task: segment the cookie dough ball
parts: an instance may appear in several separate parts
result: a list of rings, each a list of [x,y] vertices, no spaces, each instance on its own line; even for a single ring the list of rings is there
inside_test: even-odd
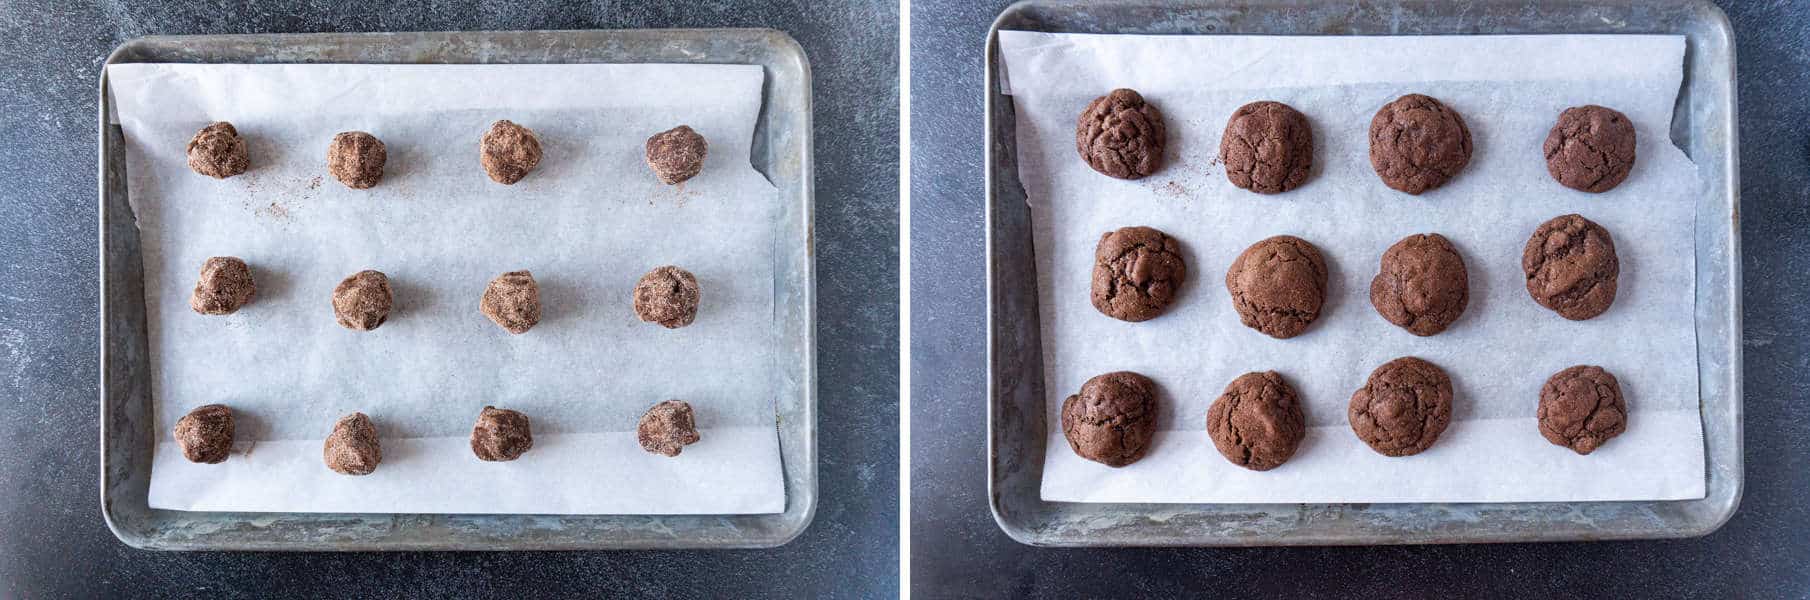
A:
[[[697,281],[691,273],[679,267],[669,265],[655,268],[640,279],[634,289],[633,298],[634,310],[641,321],[657,323],[669,329],[687,326],[695,320],[700,300],[700,289]]]
[[[1636,159],[1636,132],[1632,123],[1623,113],[1601,106],[1587,105],[1564,110],[1543,144],[1543,151],[1549,172],[1553,178],[1566,187],[1584,192],[1599,193],[1612,189],[1626,179]]]
[[[323,456],[326,466],[336,472],[347,475],[367,475],[375,471],[381,460],[381,452],[377,432],[371,419],[363,413],[355,412],[338,419],[324,445]]]
[[[195,312],[206,315],[225,315],[234,313],[255,298],[256,289],[249,266],[242,260],[236,257],[211,257],[205,261],[190,300],[190,306]]]
[[[1207,429],[1216,448],[1230,463],[1257,471],[1270,470],[1285,463],[1296,451],[1306,432],[1305,421],[1297,394],[1275,371],[1246,373],[1233,380],[1210,406],[1207,418]]]
[[[1377,312],[1387,320],[1418,336],[1429,336],[1442,332],[1462,315],[1468,303],[1468,276],[1464,261],[1454,245],[1441,234],[1412,234],[1400,240],[1386,250],[1381,259],[1379,271],[1371,282],[1370,299]]]
[[[222,179],[244,173],[249,165],[246,143],[230,122],[221,121],[212,124],[200,130],[187,144],[187,159],[189,167],[196,173],[218,179]]]
[[[493,462],[502,461],[513,461],[532,448],[533,442],[529,419],[523,414],[517,411],[484,406],[472,431],[470,442],[471,449],[480,460]]]
[[[508,185],[514,184],[528,175],[538,164],[542,158],[542,150],[539,140],[531,130],[507,120],[498,120],[481,136],[480,155],[481,163],[487,174],[493,181]]]
[[[235,433],[234,420],[231,410],[226,406],[219,404],[209,404],[194,409],[178,420],[172,431],[172,436],[180,447],[184,457],[194,463],[216,464],[225,461],[229,456]]]
[[[1100,173],[1119,179],[1139,179],[1161,170],[1166,140],[1166,130],[1161,112],[1134,90],[1120,88],[1093,100],[1080,115],[1077,126],[1077,150],[1087,164]]]
[[[1617,291],[1619,264],[1612,238],[1607,230],[1577,214],[1569,214],[1552,219],[1540,225],[1527,242],[1522,259],[1526,290],[1536,302],[1569,320],[1586,320],[1602,314],[1612,305]]]
[[[1064,435],[1072,450],[1080,457],[1114,467],[1122,467],[1136,462],[1144,455],[1154,434],[1157,405],[1155,385],[1149,378],[1135,372],[1121,371],[1095,376],[1084,383],[1079,393],[1068,397],[1062,405],[1061,424]]]
[[[337,133],[330,143],[327,155],[328,169],[331,175],[349,188],[358,189],[368,189],[375,186],[380,181],[387,158],[386,148],[382,141],[368,133],[359,131]]]
[[[1103,314],[1116,319],[1132,322],[1146,321],[1160,315],[1170,305],[1185,279],[1186,270],[1178,242],[1157,229],[1139,226],[1122,228],[1103,234],[1097,246],[1092,276],[1091,302]]]
[[[672,457],[679,456],[684,446],[700,441],[700,436],[696,428],[692,409],[687,402],[679,400],[666,400],[651,407],[640,419],[637,429],[637,441],[646,452]]]
[[[1589,454],[1614,437],[1624,432],[1626,427],[1627,408],[1616,377],[1599,367],[1579,365],[1562,370],[1548,379],[1541,389],[1537,412],[1538,428],[1543,437],[1555,445],[1567,447],[1581,455]]]
[[[540,292],[537,284],[530,271],[523,270],[504,273],[490,282],[480,301],[480,311],[500,327],[513,334],[521,334],[535,326],[541,318]]]
[[[1356,435],[1378,453],[1394,457],[1417,454],[1429,448],[1446,428],[1450,421],[1453,390],[1449,377],[1437,366],[1420,358],[1402,357],[1384,364],[1372,372],[1364,386],[1354,394],[1349,404],[1348,419]]]
[[[1440,187],[1458,174],[1468,163],[1472,154],[1472,140],[1463,118],[1455,111],[1433,98],[1418,94],[1408,94],[1385,105],[1374,115],[1369,132],[1370,142],[1369,156],[1374,170],[1387,186],[1396,190],[1415,195]]]
[[[1228,121],[1221,141],[1220,154],[1228,180],[1238,187],[1264,194],[1275,194],[1295,189],[1305,182],[1312,167],[1314,146],[1311,127],[1305,116],[1287,104],[1271,101],[1260,101],[1247,104],[1237,109]]]
[[[1324,303],[1328,279],[1328,270],[1320,252],[1313,244],[1295,236],[1280,235],[1257,242],[1241,253],[1226,272],[1225,284],[1243,324],[1278,339],[1290,338],[1300,334],[1317,318]]]
[[[708,150],[705,138],[684,124],[650,137],[645,144],[646,162],[663,184],[674,185],[694,177],[701,171]]]
[[[373,270],[364,270],[344,279],[333,290],[332,301],[337,321],[341,326],[358,331],[368,331],[376,328],[384,323],[392,307],[393,299],[387,277],[384,273]]]

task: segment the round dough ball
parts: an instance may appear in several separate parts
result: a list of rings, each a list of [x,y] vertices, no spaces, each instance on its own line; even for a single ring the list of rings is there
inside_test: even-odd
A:
[[[1564,109],[1542,146],[1550,175],[1561,184],[1572,189],[1593,193],[1605,192],[1619,185],[1629,174],[1636,158],[1636,132],[1632,123],[1623,113],[1602,106],[1588,105]]]
[[[382,141],[368,133],[360,131],[348,131],[335,135],[328,148],[327,161],[329,173],[343,184],[352,189],[368,189],[375,186],[381,179],[387,158],[386,148]]]
[[[1538,227],[1525,245],[1522,262],[1526,290],[1536,302],[1569,320],[1586,320],[1602,314],[1611,306],[1616,296],[1619,274],[1619,263],[1612,238],[1607,230],[1577,214],[1570,214],[1551,219]]]
[[[1134,90],[1120,88],[1093,100],[1080,115],[1077,125],[1077,150],[1087,164],[1100,173],[1120,179],[1139,179],[1161,170],[1166,142],[1166,130],[1161,112]]]
[[[355,412],[344,416],[336,422],[324,445],[323,458],[327,467],[336,472],[347,475],[367,475],[375,471],[382,458],[378,435],[371,419],[363,413]]]
[[[1453,244],[1440,234],[1410,234],[1387,249],[1381,259],[1379,271],[1372,281],[1369,299],[1379,314],[1392,323],[1418,336],[1429,336],[1442,332],[1461,316],[1468,304],[1468,275],[1463,259]]]
[[[649,137],[645,144],[645,160],[662,184],[674,185],[694,177],[701,171],[707,152],[706,139],[685,124]]]
[[[216,464],[224,461],[228,458],[234,440],[235,430],[233,415],[227,406],[219,404],[210,404],[195,408],[177,421],[172,431],[172,435],[187,460],[195,463]]]
[[[1185,280],[1186,269],[1177,240],[1154,228],[1139,226],[1122,228],[1103,234],[1097,245],[1092,276],[1091,302],[1103,314],[1116,319],[1132,322],[1146,321],[1160,315],[1170,305]]]
[[[385,322],[392,307],[393,299],[387,277],[384,273],[373,270],[364,270],[346,278],[335,287],[331,296],[337,322],[345,328],[361,331],[373,330]]]
[[[539,322],[542,312],[537,282],[528,270],[506,272],[493,279],[488,285],[480,301],[480,310],[484,315],[511,334],[520,334],[529,330]]]
[[[1207,430],[1216,448],[1230,463],[1257,471],[1270,470],[1287,462],[1297,450],[1306,433],[1305,421],[1296,391],[1275,371],[1246,373],[1233,380],[1210,406],[1207,418]]]
[[[1538,430],[1552,444],[1569,448],[1581,455],[1589,454],[1626,429],[1627,409],[1617,378],[1600,367],[1580,365],[1559,371],[1546,381],[1541,390],[1537,411]]]
[[[501,120],[494,122],[482,137],[480,145],[480,161],[488,176],[495,182],[511,185],[526,177],[538,164],[543,157],[541,144],[533,132],[522,126],[507,120]]]
[[[1365,385],[1352,396],[1347,417],[1356,435],[1378,453],[1394,457],[1407,456],[1420,453],[1434,444],[1450,422],[1453,396],[1452,384],[1444,371],[1432,363],[1413,357],[1402,357],[1384,364],[1371,373]]]
[[[232,314],[253,300],[257,291],[249,266],[242,260],[236,257],[211,257],[205,261],[190,300],[190,306],[197,313],[208,315],[223,315]]]
[[[655,268],[640,279],[634,288],[633,303],[636,314],[642,321],[657,323],[669,329],[687,326],[695,320],[701,296],[698,282],[691,273],[679,267],[669,265]]]
[[[689,404],[680,400],[666,400],[651,407],[641,418],[637,427],[637,439],[642,448],[648,452],[673,457],[680,455],[684,446],[695,443],[701,439],[695,425],[693,411]]]
[[[1324,303],[1328,281],[1328,270],[1320,252],[1313,244],[1295,236],[1279,235],[1259,241],[1242,252],[1227,271],[1225,283],[1242,324],[1279,339],[1290,338],[1300,334],[1316,320]]]
[[[1062,405],[1061,424],[1064,435],[1072,450],[1080,457],[1114,467],[1122,467],[1136,462],[1144,455],[1154,434],[1157,405],[1155,384],[1143,375],[1128,370],[1095,376],[1084,383],[1079,393],[1068,397]]]
[[[196,173],[218,179],[222,179],[244,173],[249,167],[247,145],[231,123],[223,121],[210,124],[197,132],[186,146],[188,166]]]
[[[1374,170],[1386,185],[1396,190],[1415,195],[1440,187],[1458,174],[1468,163],[1473,152],[1471,136],[1461,115],[1432,97],[1410,93],[1385,105],[1374,115],[1369,132],[1370,142],[1369,156]]]
[[[529,419],[518,411],[484,406],[470,436],[470,448],[480,460],[493,462],[504,461],[513,461],[532,448],[533,442]]]
[[[1221,140],[1220,153],[1228,180],[1238,187],[1264,194],[1275,194],[1293,190],[1305,182],[1312,168],[1314,146],[1311,126],[1304,115],[1286,104],[1273,101],[1260,101],[1247,104],[1237,109],[1228,121]]]

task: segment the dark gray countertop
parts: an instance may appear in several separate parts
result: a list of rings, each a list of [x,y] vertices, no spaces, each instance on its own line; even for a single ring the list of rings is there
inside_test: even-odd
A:
[[[897,595],[897,477],[897,4],[889,0],[813,5],[785,2],[674,3],[666,8],[614,2],[583,6],[533,0],[498,2],[395,0],[360,8],[324,2],[193,3],[189,6],[127,7],[124,2],[7,3],[0,11],[0,137],[6,148],[0,222],[0,437],[0,597],[203,596],[449,596],[646,595],[677,597],[889,597]],[[149,552],[117,542],[101,518],[98,488],[98,308],[96,198],[96,91],[100,65],[117,43],[147,34],[594,28],[771,27],[789,32],[808,52],[815,82],[820,490],[815,522],[795,541],[778,549],[749,551],[321,554]]]
[[[1810,374],[1810,314],[1803,310],[1810,293],[1810,65],[1810,0],[1726,3],[1738,48],[1745,332],[1745,495],[1737,514],[1721,530],[1700,539],[1605,543],[1267,549],[1040,549],[1017,544],[998,529],[988,511],[986,492],[982,69],[987,27],[1008,1],[915,0],[912,9],[912,487],[912,588],[917,597],[996,597],[1002,594],[1072,597],[1202,594],[1356,598],[1423,597],[1803,597],[1810,592],[1810,505],[1801,496],[1810,488],[1803,447],[1810,438],[1810,421],[1801,414]]]

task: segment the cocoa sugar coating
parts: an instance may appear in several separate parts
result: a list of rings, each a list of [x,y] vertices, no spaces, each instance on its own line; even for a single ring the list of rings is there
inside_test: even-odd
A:
[[[1207,431],[1216,448],[1230,463],[1257,471],[1269,470],[1288,462],[1305,436],[1305,420],[1297,393],[1277,372],[1267,371],[1246,373],[1233,380],[1210,406],[1207,418]]]
[[[327,161],[329,173],[343,184],[352,189],[368,189],[375,186],[381,180],[387,157],[386,147],[381,140],[368,133],[360,131],[348,131],[335,135],[328,148]]]
[[[680,400],[666,400],[651,407],[640,419],[637,429],[637,439],[642,448],[648,452],[673,457],[680,455],[684,446],[695,443],[701,439],[695,425],[693,411],[689,404]]]
[[[645,144],[646,162],[661,182],[668,185],[676,184],[694,177],[701,171],[707,152],[706,139],[685,124],[649,137]]]
[[[1078,393],[1065,399],[1061,409],[1061,426],[1065,437],[1073,452],[1082,458],[1114,467],[1122,467],[1136,462],[1146,453],[1156,428],[1157,403],[1155,383],[1145,376],[1131,371],[1119,371],[1096,376],[1085,382]]]
[[[1581,455],[1589,454],[1611,439],[1625,432],[1628,410],[1617,379],[1601,367],[1581,365],[1562,370],[1548,379],[1541,389],[1537,411],[1538,430],[1552,444],[1566,447]]]
[[[253,300],[257,291],[249,266],[242,260],[236,257],[211,257],[205,261],[190,300],[190,307],[197,313],[208,315],[227,315],[235,312]]]
[[[246,143],[230,122],[221,121],[211,124],[197,132],[188,143],[186,149],[188,166],[196,173],[218,179],[222,179],[244,173],[249,168],[249,163]]]
[[[669,265],[655,268],[640,279],[634,289],[633,296],[634,311],[642,321],[657,323],[669,329],[683,327],[690,324],[695,320],[701,296],[698,282],[690,272],[678,267]]]
[[[515,460],[532,448],[533,442],[529,419],[518,411],[484,406],[474,427],[470,439],[471,449],[480,460],[494,462]]]
[[[389,315],[393,300],[387,277],[384,273],[373,270],[365,270],[348,277],[336,286],[332,294],[332,301],[337,321],[341,326],[358,331],[369,331],[383,324]]]
[[[482,296],[480,303],[481,312],[500,327],[513,334],[520,334],[529,330],[539,322],[542,312],[538,285],[530,271],[522,270],[503,273],[491,281]]]
[[[194,409],[178,420],[172,431],[172,436],[178,444],[187,460],[197,463],[215,464],[225,461],[229,456],[235,433],[234,420],[230,408],[220,404],[209,404]]]
[[[1181,255],[1179,241],[1154,228],[1138,226],[1119,229],[1103,234],[1097,246],[1092,274],[1090,298],[1094,307],[1105,315],[1128,322],[1141,322],[1160,316],[1173,301],[1186,276],[1186,265]]]
[[[538,164],[543,157],[541,144],[533,132],[522,126],[507,120],[498,120],[482,136],[480,147],[481,164],[492,181],[508,185],[516,183],[528,175]]]
[[[347,475],[367,475],[375,471],[382,458],[377,432],[371,419],[363,413],[355,412],[338,419],[324,444],[323,459],[328,468],[336,472]]]
[[[1134,90],[1121,88],[1091,101],[1078,118],[1076,138],[1077,151],[1087,164],[1098,172],[1118,179],[1138,179],[1154,173],[1162,168],[1166,142],[1166,129],[1162,113]]]

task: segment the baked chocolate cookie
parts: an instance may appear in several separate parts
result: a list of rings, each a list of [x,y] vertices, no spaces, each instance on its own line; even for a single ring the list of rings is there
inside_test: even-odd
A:
[[[384,273],[373,270],[364,270],[349,276],[336,286],[332,294],[332,302],[337,322],[343,327],[359,331],[368,331],[377,328],[386,321],[393,304],[393,299],[387,277]]]
[[[1072,395],[1063,402],[1061,413],[1062,430],[1072,450],[1080,457],[1114,467],[1121,467],[1134,463],[1144,455],[1154,434],[1157,408],[1155,383],[1143,375],[1128,370],[1098,375],[1085,382],[1078,394]]]
[[[222,121],[213,123],[197,132],[186,145],[187,165],[196,173],[218,179],[222,179],[244,173],[249,167],[247,145],[231,123]]]
[[[1522,259],[1526,290],[1536,302],[1570,320],[1585,320],[1600,315],[1610,307],[1616,296],[1619,272],[1619,264],[1611,234],[1601,226],[1577,214],[1569,214],[1552,219],[1540,225],[1527,242]]]
[[[1626,179],[1636,159],[1636,131],[1631,121],[1622,113],[1602,106],[1586,105],[1563,110],[1542,146],[1549,172],[1553,178],[1566,187],[1584,192],[1599,193],[1612,189]]]
[[[226,405],[210,404],[195,408],[177,421],[172,431],[172,435],[187,460],[194,463],[217,464],[228,459],[235,434],[234,418],[231,411]]]
[[[205,261],[190,300],[190,308],[198,313],[206,315],[223,315],[232,314],[255,298],[256,288],[249,266],[241,259],[236,257],[210,257]]]
[[[1325,300],[1328,277],[1327,267],[1318,249],[1308,241],[1293,236],[1279,235],[1257,242],[1242,252],[1228,269],[1225,279],[1226,287],[1243,324],[1275,338],[1286,339],[1300,334],[1318,317]]]
[[[1409,235],[1389,247],[1382,256],[1378,274],[1373,278],[1370,289],[1370,300],[1379,314],[1389,321],[1419,336],[1431,336],[1444,330],[1462,315],[1468,303],[1468,276],[1464,261],[1454,245],[1439,233]]]
[[[327,159],[329,173],[343,184],[352,189],[368,189],[375,186],[381,180],[387,157],[387,150],[382,141],[367,132],[349,131],[336,134],[329,144]]]
[[[1166,130],[1161,112],[1134,90],[1120,88],[1093,100],[1080,115],[1077,126],[1077,149],[1082,158],[1097,172],[1120,179],[1139,179],[1161,170],[1166,142]]]
[[[1614,437],[1626,431],[1627,409],[1617,378],[1600,367],[1579,365],[1562,370],[1548,379],[1541,389],[1537,412],[1539,432],[1551,443],[1569,448],[1580,454],[1589,454]]]
[[[1124,321],[1139,322],[1157,317],[1170,305],[1185,279],[1186,269],[1177,240],[1150,226],[1124,227],[1104,234],[1097,245],[1092,277],[1091,299],[1093,306],[1105,315]]]
[[[1292,457],[1305,435],[1305,421],[1297,394],[1276,371],[1246,373],[1234,379],[1211,405],[1207,417],[1207,430],[1216,448],[1228,461],[1251,470],[1264,471],[1280,466]]]
[[[1274,194],[1293,190],[1306,181],[1312,167],[1314,146],[1311,126],[1305,116],[1287,104],[1273,101],[1260,101],[1247,104],[1237,109],[1228,121],[1221,140],[1220,155],[1228,180],[1238,187],[1263,194]]]
[[[375,471],[382,458],[378,435],[371,418],[360,412],[354,412],[339,418],[324,444],[323,457],[325,464],[333,471],[347,475],[367,475]]]
[[[1413,357],[1402,357],[1384,364],[1371,373],[1365,385],[1354,394],[1349,404],[1348,419],[1356,435],[1378,453],[1393,457],[1408,456],[1422,452],[1435,443],[1450,422],[1453,391],[1451,381],[1444,371],[1432,363]]]
[[[1407,94],[1385,105],[1374,115],[1369,132],[1370,142],[1369,157],[1375,171],[1385,184],[1396,190],[1415,195],[1440,187],[1458,174],[1469,162],[1473,149],[1470,133],[1462,117],[1455,111],[1433,98],[1419,94]]]

